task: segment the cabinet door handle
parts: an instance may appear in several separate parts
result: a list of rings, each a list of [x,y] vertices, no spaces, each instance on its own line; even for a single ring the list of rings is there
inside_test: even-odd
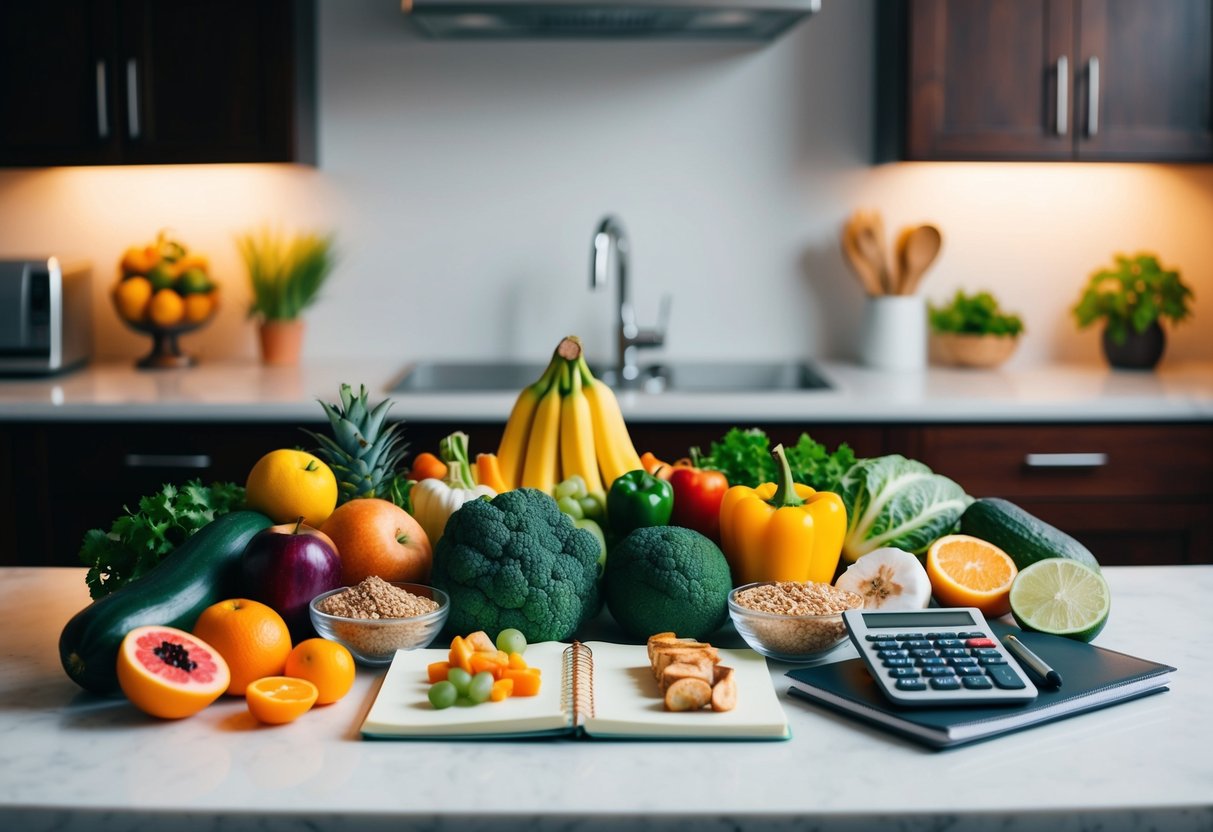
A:
[[[97,60],[95,70],[95,79],[98,135],[100,139],[107,139],[109,135],[109,120],[107,86],[107,65],[105,60]]]
[[[1048,468],[1052,469],[1065,468],[1097,468],[1105,466],[1108,462],[1108,454],[1100,452],[1093,453],[1026,453],[1024,463],[1027,468]]]
[[[205,469],[210,468],[212,464],[212,458],[207,454],[157,454],[127,453],[124,457],[124,465],[129,468],[172,468]]]
[[[1098,134],[1099,124],[1100,67],[1100,60],[1093,56],[1088,59],[1088,118],[1087,131],[1088,137],[1094,137]]]
[[[1058,57],[1057,64],[1056,115],[1056,134],[1062,137],[1068,133],[1069,93],[1069,77],[1068,56],[1062,56]]]
[[[139,111],[139,100],[138,67],[136,59],[129,58],[126,65],[128,132],[131,139],[140,139],[141,129]]]

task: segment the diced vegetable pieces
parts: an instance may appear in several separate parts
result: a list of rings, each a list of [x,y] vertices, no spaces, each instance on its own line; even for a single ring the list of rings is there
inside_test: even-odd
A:
[[[522,654],[516,653],[510,653],[508,656],[508,667],[511,669],[522,670],[527,669],[528,666]]]
[[[455,636],[451,643],[449,655],[449,662],[451,667],[458,667],[470,673],[472,672],[470,660],[475,651],[472,644],[460,636]]]
[[[470,658],[471,672],[475,673],[487,671],[492,674],[495,679],[501,679],[504,671],[508,665],[508,660],[504,661],[500,660],[496,653],[491,654],[480,652],[471,654]]]
[[[427,664],[427,674],[429,683],[433,684],[437,682],[447,680],[449,670],[451,665],[449,661],[442,661]]]
[[[464,641],[470,644],[474,652],[481,652],[496,653],[497,648],[485,631],[476,631],[464,638]]]
[[[512,696],[536,696],[540,691],[541,677],[536,669],[507,669],[504,672],[503,680],[510,680],[513,685]]]
[[[509,697],[513,694],[515,683],[514,679],[505,678],[495,680],[490,695],[490,701],[496,702],[501,701]]]

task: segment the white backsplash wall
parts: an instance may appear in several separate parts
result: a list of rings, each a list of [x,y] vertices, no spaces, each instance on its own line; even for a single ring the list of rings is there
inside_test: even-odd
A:
[[[880,208],[891,232],[903,223],[930,220],[944,229],[944,253],[923,287],[929,298],[944,298],[957,287],[990,289],[1027,320],[1029,334],[1013,362],[1023,365],[1053,360],[1099,361],[1097,335],[1076,332],[1067,313],[1088,273],[1119,251],[1155,250],[1197,288],[1197,318],[1174,331],[1167,359],[1213,358],[1213,247],[1213,166],[986,164],[871,164],[874,67],[873,0],[826,0],[822,13],[766,47],[680,43],[460,43],[417,40],[390,0],[320,0],[320,166],[207,166],[61,169],[0,172],[0,258],[44,251],[82,254],[97,263],[98,353],[131,358],[147,350],[147,340],[122,328],[106,297],[121,251],[165,226],[212,259],[225,295],[223,315],[184,344],[207,359],[256,355],[242,268],[232,241],[235,234],[268,221],[285,228],[334,228],[341,248],[341,264],[323,301],[308,313],[307,356],[421,358],[546,357],[561,335],[578,332],[594,355],[611,355],[615,289],[589,292],[590,235],[602,214],[616,212],[630,231],[634,296],[642,324],[654,324],[661,294],[674,297],[665,357],[851,357],[864,302],[839,253],[837,235],[844,217],[857,206]]]

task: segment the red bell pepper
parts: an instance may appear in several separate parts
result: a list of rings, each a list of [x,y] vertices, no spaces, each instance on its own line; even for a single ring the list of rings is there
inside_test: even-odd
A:
[[[669,478],[674,494],[674,504],[670,525],[686,527],[698,531],[719,544],[720,538],[720,507],[725,493],[730,486],[723,472],[698,468],[691,465],[679,464],[674,466]]]

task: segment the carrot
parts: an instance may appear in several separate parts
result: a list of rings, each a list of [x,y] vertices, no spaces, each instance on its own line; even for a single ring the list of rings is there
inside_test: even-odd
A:
[[[448,466],[437,456],[428,452],[421,452],[414,460],[410,475],[413,480],[419,481],[430,478],[443,479],[448,471]]]
[[[476,473],[479,484],[488,486],[499,494],[511,489],[504,480],[496,454],[482,453],[476,456]]]
[[[487,671],[493,675],[495,679],[500,679],[504,670],[507,666],[507,662],[503,662],[494,654],[480,652],[471,654],[469,662],[469,672],[474,674],[478,672]]]
[[[521,670],[506,669],[503,676],[503,680],[511,680],[513,684],[512,696],[533,696],[539,694],[542,677],[531,669]]]
[[[501,701],[511,696],[513,693],[515,682],[511,679],[502,678],[495,681],[492,687],[490,695],[490,701]]]
[[[428,681],[432,684],[441,681],[447,680],[450,667],[450,661],[441,661],[428,664],[427,671]]]

